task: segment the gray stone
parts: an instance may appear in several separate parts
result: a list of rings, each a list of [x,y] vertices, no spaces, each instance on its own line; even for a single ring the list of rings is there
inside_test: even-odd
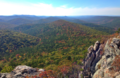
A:
[[[0,78],[6,78],[6,77],[8,73],[1,73]]]
[[[94,51],[97,51],[99,49],[100,43],[99,41],[96,41],[94,45]]]
[[[120,45],[120,39],[116,38],[113,38],[113,43],[114,43],[118,45]]]
[[[92,44],[88,49],[89,54],[94,51],[93,46]]]
[[[38,72],[44,72],[46,70],[42,69],[39,69]]]

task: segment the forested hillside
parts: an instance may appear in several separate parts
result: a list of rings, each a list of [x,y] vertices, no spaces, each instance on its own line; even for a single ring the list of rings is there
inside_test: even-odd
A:
[[[94,29],[108,33],[111,33],[109,34],[114,33],[114,31],[112,27],[113,26],[109,27],[106,25],[100,25],[93,23],[87,22],[82,20],[76,19],[66,19],[67,21],[79,24],[87,26],[93,29]]]
[[[34,21],[26,19],[20,18],[16,18],[8,21],[6,22],[12,24],[16,25],[20,25],[30,23]]]
[[[0,30],[0,55],[2,55],[11,53],[20,48],[27,47],[34,45],[36,45],[38,43],[37,40],[38,38],[25,34],[11,31],[7,30]]]
[[[84,17],[85,16],[81,17],[76,17],[79,19],[83,20],[87,22],[93,23],[104,26],[105,27],[109,28],[110,27],[114,29],[119,28],[120,26],[120,17],[114,16],[90,16],[86,17],[88,16]]]
[[[3,29],[9,29],[16,26],[17,25],[15,25],[8,23],[4,22],[0,22],[0,27],[1,31]]]
[[[60,20],[47,24],[37,24],[24,26],[20,26],[15,28],[17,31],[22,32],[33,36],[24,35],[23,33],[24,38],[20,36],[20,39],[19,36],[20,35],[22,35],[21,33],[18,34],[16,32],[17,36],[20,40],[20,46],[15,46],[19,48],[19,49],[16,50],[11,53],[9,54],[11,55],[2,56],[0,63],[1,72],[7,72],[11,71],[14,67],[20,64],[31,66],[33,67],[44,68],[47,70],[53,70],[57,72],[59,72],[58,69],[58,67],[65,66],[69,67],[70,69],[74,62],[74,64],[78,65],[82,64],[82,60],[86,54],[87,50],[86,49],[97,40],[100,40],[103,35],[106,35],[106,33],[96,30],[89,28],[89,27],[73,23],[62,20]],[[17,44],[18,44],[17,41],[19,39],[14,39],[16,40],[16,41],[12,40],[13,44],[12,48],[14,48],[14,45]],[[8,40],[11,40],[13,38],[14,34],[10,33],[11,35],[8,34],[7,36],[10,36],[11,39]],[[36,38],[32,36],[40,37],[36,41]],[[6,42],[6,37],[3,41],[5,40]],[[8,42],[7,46],[9,44]],[[31,47],[26,47],[29,46]],[[22,47],[20,48],[18,47]],[[33,38],[30,38],[31,37]],[[32,40],[29,40],[30,39]]]
[[[114,20],[119,19],[120,17],[114,16],[82,16],[80,17],[76,17],[76,18],[89,22],[99,24],[103,24],[111,22]]]
[[[114,27],[114,29],[116,29],[120,28],[120,18],[116,18],[118,19],[113,19],[109,22],[101,25],[109,27]]]

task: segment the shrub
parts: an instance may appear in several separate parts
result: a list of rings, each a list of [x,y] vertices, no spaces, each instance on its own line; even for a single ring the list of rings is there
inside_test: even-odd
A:
[[[115,32],[120,33],[120,28]]]
[[[13,68],[12,66],[5,66],[1,71],[2,73],[6,72],[10,72],[14,69]]]

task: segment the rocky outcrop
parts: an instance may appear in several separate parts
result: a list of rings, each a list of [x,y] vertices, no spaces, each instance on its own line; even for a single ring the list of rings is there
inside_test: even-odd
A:
[[[90,46],[88,49],[88,53],[87,56],[84,61],[84,70],[83,72],[84,78],[120,78],[120,70],[116,71],[115,72],[115,68],[113,64],[113,63],[115,60],[116,56],[119,56],[120,54],[120,39],[118,38],[113,38],[109,39],[106,43],[107,44],[101,44],[97,41],[94,46]]]
[[[101,49],[100,46],[100,42],[98,41],[96,41],[94,45],[93,47],[93,45],[88,48],[88,52],[87,56],[84,61],[84,75],[86,78],[90,78],[92,74],[93,76],[95,69],[95,67],[96,63],[100,60],[101,56],[100,53]]]
[[[25,78],[26,76],[30,77],[39,75],[40,73],[46,71],[44,69],[40,69],[34,68],[24,65],[20,65],[16,67],[15,68],[12,72],[8,73],[0,73],[0,78]]]

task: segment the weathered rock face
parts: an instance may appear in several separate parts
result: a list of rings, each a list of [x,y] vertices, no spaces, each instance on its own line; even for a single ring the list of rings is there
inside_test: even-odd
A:
[[[39,75],[39,73],[46,71],[44,69],[40,69],[34,68],[24,65],[20,65],[16,67],[12,72],[8,73],[0,73],[0,78],[25,78],[27,76],[35,76]]]
[[[91,49],[88,49],[89,54],[88,52],[87,57],[84,62],[84,72],[83,70],[84,76],[86,78],[120,78],[120,69],[119,71],[115,71],[114,68],[115,68],[112,64],[114,60],[115,62],[115,57],[118,55],[120,55],[120,48],[119,50],[120,46],[120,39],[118,38],[112,38],[114,39],[110,39],[106,42],[105,47],[104,46],[103,48],[104,44],[101,44],[97,41],[94,46],[95,47],[91,47],[91,46],[89,47],[93,49],[89,50]],[[104,51],[101,50],[104,49]]]
[[[92,74],[93,75],[94,74],[96,62],[97,63],[101,57],[100,53],[101,49],[100,46],[100,42],[99,41],[95,41],[97,42],[93,45],[95,46],[91,46],[88,48],[88,52],[87,56],[84,61],[84,75],[86,78],[90,78]]]

